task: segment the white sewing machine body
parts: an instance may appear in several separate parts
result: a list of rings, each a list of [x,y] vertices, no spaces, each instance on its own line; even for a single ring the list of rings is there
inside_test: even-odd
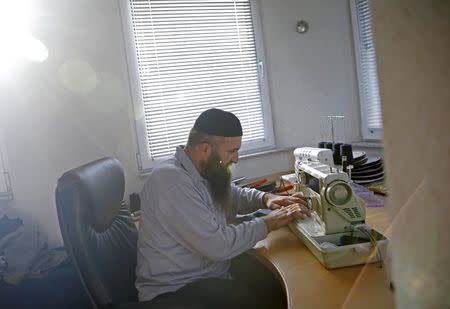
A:
[[[312,211],[311,217],[304,220],[298,220],[291,223],[290,227],[320,261],[328,268],[332,268],[375,262],[385,256],[387,240],[384,236],[365,225],[365,205],[363,200],[354,194],[349,176],[334,167],[331,150],[327,149],[305,147],[294,150],[295,159],[295,173],[297,180],[296,191],[302,192],[304,196],[308,198],[309,206]],[[371,254],[374,249],[368,237],[376,239],[379,252],[378,256]],[[356,240],[351,244],[343,244],[343,239],[349,239]]]

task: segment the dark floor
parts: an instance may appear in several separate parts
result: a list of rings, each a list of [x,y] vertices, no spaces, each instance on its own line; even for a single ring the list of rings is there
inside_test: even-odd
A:
[[[92,308],[89,300],[76,273],[75,266],[68,260],[61,264],[54,270],[49,273],[46,277],[37,279],[24,279],[19,286],[13,286],[0,281],[0,308],[4,309],[15,308],[13,309],[30,308],[39,308],[54,309],[52,308],[75,309]]]

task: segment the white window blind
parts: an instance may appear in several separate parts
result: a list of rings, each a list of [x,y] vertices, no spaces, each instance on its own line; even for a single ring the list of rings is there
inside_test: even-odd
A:
[[[260,74],[261,67],[257,53],[250,0],[130,0],[131,24],[138,71],[138,81],[140,88],[140,99],[142,103],[146,146],[152,161],[173,154],[176,146],[186,143],[189,131],[200,113],[206,109],[214,107],[233,112],[241,121],[243,129],[243,145],[250,144],[258,145],[267,140],[266,124],[264,118]]]
[[[375,48],[370,5],[369,0],[351,0],[354,1],[354,7],[355,33],[355,43],[358,65],[358,73],[360,88],[360,97],[362,108],[363,127],[364,125],[367,134],[362,133],[367,138],[373,137],[373,133],[382,129],[382,120],[380,99]]]

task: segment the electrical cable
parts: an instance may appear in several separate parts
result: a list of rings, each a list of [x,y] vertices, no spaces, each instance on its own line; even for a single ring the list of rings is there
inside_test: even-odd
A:
[[[382,268],[382,256],[381,251],[378,245],[377,241],[373,236],[366,228],[365,226],[360,226],[356,228],[361,231],[364,235],[368,236],[373,246],[376,251],[378,262],[379,260],[379,267]]]

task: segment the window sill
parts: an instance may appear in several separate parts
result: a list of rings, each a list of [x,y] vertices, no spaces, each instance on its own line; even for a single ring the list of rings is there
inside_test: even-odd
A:
[[[268,155],[271,154],[286,152],[293,152],[295,148],[296,147],[274,147],[276,148],[263,149],[255,150],[251,152],[247,153],[242,153],[244,154],[239,155],[239,159],[246,159],[251,158]]]
[[[380,141],[374,140],[370,140],[364,141],[365,140],[351,143],[354,147],[370,148],[383,149],[383,143]]]

